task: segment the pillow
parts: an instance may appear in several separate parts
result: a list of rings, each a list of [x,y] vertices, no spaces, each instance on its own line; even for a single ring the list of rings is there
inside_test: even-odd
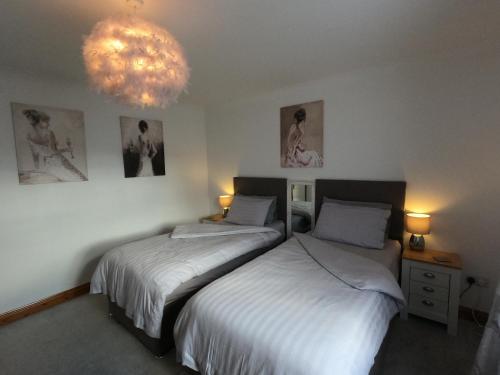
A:
[[[323,197],[323,203],[335,203],[349,206],[353,206],[372,207],[377,208],[386,209],[392,212],[392,204],[377,202],[350,201],[344,200],[339,200],[326,197]],[[386,226],[385,233],[386,240],[389,238],[389,233],[391,221],[390,215],[388,219]]]
[[[227,222],[235,224],[243,225],[264,226],[273,199],[267,198],[260,199],[253,197],[251,198],[246,196],[236,195],[233,200],[231,207],[225,220]]]
[[[244,199],[248,199],[250,200],[254,199],[259,200],[272,200],[271,204],[268,211],[265,222],[265,224],[270,224],[276,221],[277,219],[277,197],[275,196],[257,196],[239,195],[240,194],[236,195]]]
[[[323,197],[323,203],[335,203],[343,205],[352,206],[356,206],[369,207],[385,209],[392,210],[392,205],[387,203],[375,202],[352,201],[343,200],[339,200],[326,197]]]
[[[384,247],[385,233],[387,225],[387,221],[391,213],[389,209],[361,206],[356,206],[334,203],[329,203],[325,202],[322,205],[319,217],[314,230],[313,236],[320,239],[331,240],[368,248],[382,249]]]

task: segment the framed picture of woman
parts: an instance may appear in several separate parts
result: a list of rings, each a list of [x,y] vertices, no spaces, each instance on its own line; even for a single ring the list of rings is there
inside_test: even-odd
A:
[[[127,117],[121,116],[120,121],[122,140],[122,148],[125,178],[136,177],[160,176],[165,175],[165,158],[164,153],[163,122],[156,120],[151,120]]]
[[[18,169],[19,183],[25,185],[62,182],[87,181],[87,166],[83,111],[52,108],[43,106],[12,103],[11,105],[15,139]]]
[[[323,100],[312,102],[289,106],[281,108],[280,112],[281,132],[281,167],[286,168],[316,168],[323,167],[323,132],[324,110],[324,103]]]

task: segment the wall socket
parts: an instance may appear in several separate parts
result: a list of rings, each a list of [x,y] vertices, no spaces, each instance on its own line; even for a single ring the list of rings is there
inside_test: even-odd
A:
[[[481,287],[485,288],[489,287],[489,279],[487,278],[482,277],[478,277],[477,276],[475,285],[479,286],[477,287]]]
[[[487,288],[489,287],[489,279],[487,278],[482,277],[468,276],[466,279],[467,283],[474,285],[478,287]]]

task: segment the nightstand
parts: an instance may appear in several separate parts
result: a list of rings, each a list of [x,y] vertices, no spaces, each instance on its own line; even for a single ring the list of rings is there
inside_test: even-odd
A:
[[[408,304],[407,308],[401,312],[401,318],[406,320],[409,313],[447,324],[449,334],[456,335],[457,331],[460,285],[462,265],[461,260],[458,254],[432,250],[416,251],[405,249],[403,253],[401,282],[403,292]]]
[[[221,214],[214,214],[200,219],[200,223],[211,224],[220,222],[224,220],[224,216]]]

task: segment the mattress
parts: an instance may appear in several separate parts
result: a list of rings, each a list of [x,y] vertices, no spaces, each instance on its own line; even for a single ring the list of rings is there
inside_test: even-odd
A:
[[[399,279],[400,266],[401,260],[401,245],[398,241],[389,239],[385,241],[383,249],[369,249],[353,245],[331,241],[325,241],[343,250],[375,261],[383,265],[389,269],[396,279]]]
[[[190,299],[181,312],[174,329],[178,360],[185,365],[206,375],[225,374],[272,374],[325,375],[330,374],[359,375],[368,373],[385,335],[391,318],[397,313],[401,305],[402,294],[390,271],[376,262],[337,249],[333,258],[340,260],[341,269],[336,271],[324,266],[317,254],[297,239],[299,235],[207,286]],[[362,282],[365,287],[355,288],[349,284],[353,280]],[[333,253],[332,247],[328,245],[328,249],[321,250],[323,254]],[[309,236],[301,235],[312,241],[320,241]],[[379,284],[373,281],[378,278]]]

